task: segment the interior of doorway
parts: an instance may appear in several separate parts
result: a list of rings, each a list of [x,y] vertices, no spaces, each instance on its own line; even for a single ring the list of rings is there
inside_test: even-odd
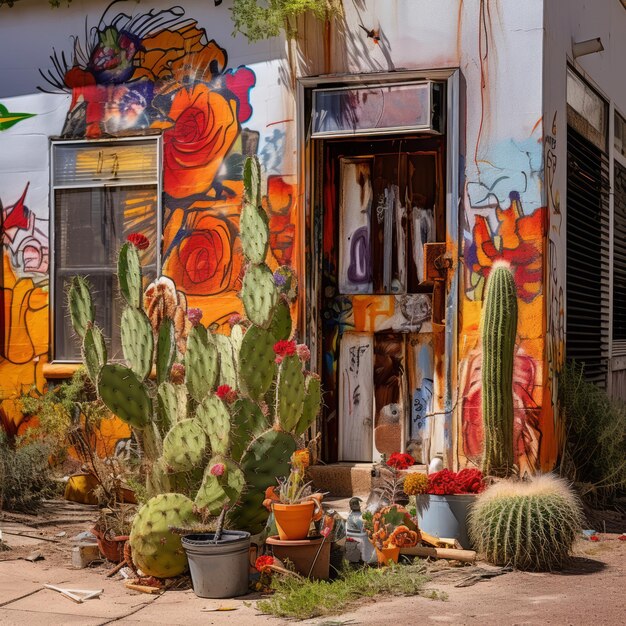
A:
[[[424,243],[429,242],[429,254],[445,249],[446,231],[445,191],[446,187],[445,136],[414,133],[414,135],[316,140],[314,148],[314,192],[317,199],[314,217],[317,259],[309,259],[317,273],[316,284],[322,375],[325,394],[322,421],[322,459],[327,462],[376,460],[381,450],[418,448],[428,442],[414,440],[426,435],[430,426],[420,416],[441,405],[443,392],[438,386],[436,368],[443,368],[445,280],[435,281],[422,270],[426,264]],[[368,355],[362,349],[365,344],[371,347],[371,372],[365,369],[360,392],[348,401],[342,387],[341,365],[356,355]],[[343,414],[355,397],[364,414],[347,428]],[[354,458],[346,457],[346,438],[363,439],[360,454],[353,452]],[[381,198],[386,198],[389,207],[390,191],[398,200],[393,219],[381,207]],[[396,412],[397,424],[383,434],[384,408],[389,412]],[[426,311],[429,319],[417,321],[405,310],[407,306]],[[342,174],[355,180],[352,190],[342,180]],[[355,243],[354,232],[360,228],[360,242]],[[385,362],[394,364],[385,377]],[[371,439],[371,453],[365,453]],[[390,439],[381,445],[381,437]]]

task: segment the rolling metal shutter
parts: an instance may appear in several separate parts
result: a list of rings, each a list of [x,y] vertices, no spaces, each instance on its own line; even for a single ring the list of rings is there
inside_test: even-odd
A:
[[[613,348],[612,355],[626,355],[626,168],[615,160],[614,167],[614,205],[613,270]]]
[[[609,339],[609,308],[610,304],[609,277],[609,163],[605,153],[568,125],[567,142],[567,265],[566,288],[566,358],[584,364],[587,379],[605,388],[607,371]]]

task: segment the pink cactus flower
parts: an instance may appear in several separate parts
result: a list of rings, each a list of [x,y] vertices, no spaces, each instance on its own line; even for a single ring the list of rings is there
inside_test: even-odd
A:
[[[210,469],[210,474],[218,477],[223,475],[226,469],[224,463],[215,463]]]
[[[305,363],[310,360],[311,356],[311,352],[306,344],[298,344],[296,347],[296,353],[301,362]]]
[[[189,308],[187,311],[187,317],[192,326],[197,326],[202,318],[203,314],[202,310],[198,308]]]

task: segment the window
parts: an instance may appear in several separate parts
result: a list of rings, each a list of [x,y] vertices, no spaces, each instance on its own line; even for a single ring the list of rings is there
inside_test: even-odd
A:
[[[117,291],[116,267],[118,250],[130,232],[141,232],[150,239],[151,245],[143,254],[144,280],[154,280],[160,261],[156,235],[160,230],[159,138],[120,139],[112,141],[53,142],[51,165],[53,237],[52,282],[52,358],[57,361],[80,361],[80,346],[73,335],[66,300],[68,288],[73,275],[84,275],[92,285],[97,324],[103,329],[111,359],[121,355],[119,328],[122,301]]]

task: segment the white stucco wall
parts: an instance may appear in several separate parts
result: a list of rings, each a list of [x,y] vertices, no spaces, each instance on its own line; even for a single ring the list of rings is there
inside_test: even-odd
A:
[[[613,110],[626,114],[626,10],[619,0],[545,0],[545,53],[543,67],[544,154],[546,165],[544,194],[550,215],[549,250],[548,313],[547,343],[549,367],[558,369],[564,358],[566,281],[566,228],[567,144],[566,76],[568,63],[590,83],[609,102],[609,156],[613,145]],[[604,47],[603,51],[573,59],[572,43],[592,39],[600,36]],[[555,398],[557,391],[555,384],[551,390]]]

